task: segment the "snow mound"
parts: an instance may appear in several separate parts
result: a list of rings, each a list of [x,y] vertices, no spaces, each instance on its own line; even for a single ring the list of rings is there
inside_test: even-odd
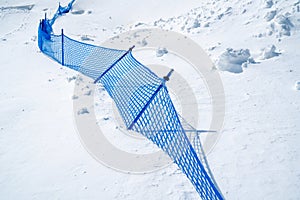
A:
[[[296,90],[300,90],[300,81],[297,81],[295,84],[295,88]]]
[[[217,66],[219,70],[226,71],[234,73],[239,73],[243,72],[243,67],[246,67],[248,62],[252,63],[253,61],[249,49],[247,49],[233,50],[232,48],[228,48],[225,52],[221,54],[218,61]]]
[[[168,51],[166,48],[159,47],[156,51],[156,55],[157,57],[161,57],[169,52]]]
[[[260,56],[262,60],[269,59],[273,57],[279,56],[281,54],[277,52],[274,51],[276,51],[276,47],[273,45],[272,45],[267,47],[263,49],[262,48],[261,56]]]

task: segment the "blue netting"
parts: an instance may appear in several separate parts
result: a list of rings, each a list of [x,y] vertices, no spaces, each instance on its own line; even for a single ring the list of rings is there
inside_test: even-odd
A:
[[[49,24],[52,26],[56,20],[56,19],[62,15],[67,13],[71,10],[72,6],[75,1],[76,0],[72,0],[67,6],[63,7],[59,4],[59,6],[57,10],[52,19],[49,20]]]
[[[123,50],[118,50],[105,48],[82,43],[74,40],[66,36],[63,36],[64,40],[64,65],[71,68],[76,70],[89,77],[95,80],[108,68],[127,52]]]
[[[222,199],[221,196],[209,177],[188,139],[182,127],[175,109],[169,95],[166,87],[163,85],[155,95],[155,96],[134,125],[133,130],[141,133],[156,144],[167,153],[187,176],[193,184],[200,195],[202,199]]]
[[[43,19],[40,24],[39,29],[39,46],[41,51],[61,64],[75,70],[80,72],[85,75],[93,79],[95,79],[100,76],[103,72],[127,52],[123,50],[110,49],[106,48],[92,45],[79,42],[68,37],[63,34],[59,35],[55,35],[46,31],[53,29],[51,28],[47,28],[51,25],[47,19]]]
[[[97,82],[100,81],[114,101],[128,130],[129,129],[141,133],[167,153],[187,176],[195,187],[201,198],[206,200],[219,199],[223,199],[221,194],[202,164],[186,135],[172,102],[165,84],[165,80],[160,78],[149,69],[134,58],[130,51],[111,49],[79,42],[68,37],[63,34],[54,36],[52,26],[56,19],[64,13],[68,13],[72,6],[74,0],[66,7],[60,6],[52,19],[45,18],[40,22],[38,34],[38,43],[39,47],[42,52],[63,65],[73,69],[93,79]]]
[[[134,121],[138,116],[141,111],[149,101],[155,92],[160,86],[163,81],[148,69],[135,60],[130,52],[122,59],[101,78],[100,80],[110,95],[114,100],[119,110],[122,117],[127,128],[131,128]]]

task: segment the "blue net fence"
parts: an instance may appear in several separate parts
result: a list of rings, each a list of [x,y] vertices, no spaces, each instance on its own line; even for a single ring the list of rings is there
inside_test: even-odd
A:
[[[59,35],[53,34],[52,26],[57,18],[63,14],[69,12],[74,2],[74,0],[65,7],[60,6],[52,19],[44,19],[40,21],[38,32],[38,44],[41,51],[48,56],[64,66],[71,68],[93,79],[95,83],[100,82],[104,87],[114,101],[127,128],[142,134],[166,152],[173,160],[193,184],[202,199],[207,200],[224,199],[216,184],[210,172],[201,161],[189,140],[181,123],[180,117],[177,113],[170,97],[165,83],[165,79],[160,78],[149,69],[134,58],[130,48],[129,51],[106,48],[83,43],[72,39],[64,35],[63,32]],[[200,142],[200,139],[196,141]]]

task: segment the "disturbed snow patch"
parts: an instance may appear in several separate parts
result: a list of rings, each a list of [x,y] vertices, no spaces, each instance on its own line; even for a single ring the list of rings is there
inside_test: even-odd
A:
[[[88,36],[88,35],[82,35],[81,38],[82,41],[95,41]]]
[[[71,12],[72,14],[76,15],[80,15],[84,14],[85,11],[83,10],[75,10]]]
[[[33,4],[29,5],[15,6],[1,7],[0,8],[1,11],[6,10],[10,10],[14,9],[17,10],[28,11],[32,10],[32,9],[35,5],[36,4]]]
[[[148,44],[145,38],[142,39],[142,40],[137,43],[139,44],[143,47],[147,45]]]
[[[243,72],[243,67],[247,67],[248,62],[249,63],[253,63],[254,61],[251,57],[251,55],[249,49],[247,49],[233,50],[232,48],[228,48],[225,52],[221,54],[217,63],[217,66],[219,70],[226,71],[234,73],[239,73]]]
[[[76,76],[71,76],[73,77],[67,77],[67,81],[70,82],[74,80],[76,80]]]
[[[156,51],[156,55],[157,57],[161,57],[169,52],[168,51],[166,48],[159,47]]]
[[[87,108],[85,107],[83,108],[79,110],[78,110],[77,114],[80,115],[85,114],[89,114],[89,112]]]
[[[265,4],[264,7],[267,8],[271,8],[273,5],[274,4],[272,0],[265,0],[264,3]]]
[[[268,12],[267,13],[264,17],[264,19],[268,22],[272,20],[272,18],[273,20],[277,13],[277,10],[273,10]]]
[[[261,52],[261,56],[260,56],[262,60],[269,59],[273,57],[279,56],[281,54],[277,52],[274,51],[276,51],[276,47],[274,45],[270,45],[272,46],[269,46],[265,48],[263,48]]]
[[[295,26],[293,25],[288,17],[284,15],[278,15],[277,17],[276,15],[275,22],[280,26],[279,33],[281,35],[290,36],[291,34],[291,28]]]

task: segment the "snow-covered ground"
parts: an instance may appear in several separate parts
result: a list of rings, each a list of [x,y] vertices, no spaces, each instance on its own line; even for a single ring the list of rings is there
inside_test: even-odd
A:
[[[209,163],[217,181],[226,199],[286,199],[293,200],[300,199],[300,148],[298,143],[300,139],[300,70],[299,66],[300,54],[298,50],[300,42],[300,0],[267,0],[191,1],[140,1],[136,0],[116,1],[77,0],[71,14],[58,20],[54,28],[57,34],[64,27],[65,34],[75,39],[98,44],[122,32],[138,28],[157,27],[177,31],[191,38],[204,48],[216,65],[222,79],[226,98],[226,110],[222,135],[212,152],[208,156]],[[77,73],[61,66],[41,53],[37,46],[37,29],[39,20],[45,13],[52,16],[56,10],[59,1],[15,0],[0,0],[0,84],[0,195],[1,199],[184,199],[200,199],[189,181],[174,164],[158,171],[141,175],[127,174],[106,167],[98,162],[85,150],[77,134],[73,113],[73,91],[75,83],[72,79]],[[162,58],[172,64],[166,51],[160,48],[158,62]],[[65,0],[60,3],[65,6],[68,2]],[[201,100],[200,94],[197,98]]]

